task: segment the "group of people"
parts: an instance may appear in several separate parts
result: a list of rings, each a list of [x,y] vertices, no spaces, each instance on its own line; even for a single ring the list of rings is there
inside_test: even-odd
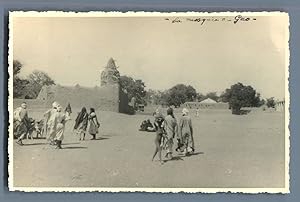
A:
[[[94,108],[90,108],[90,112],[89,115],[85,107],[83,107],[75,120],[75,122],[74,129],[79,136],[79,141],[84,140],[85,140],[85,136],[87,131],[88,123],[89,122],[89,133],[92,137],[91,140],[95,140],[96,139],[96,135],[100,126],[100,124],[98,121],[95,110]]]
[[[173,151],[174,139],[177,138],[177,145],[176,152],[185,152],[185,155],[188,155],[194,152],[194,147],[193,128],[191,118],[189,115],[189,112],[185,107],[182,111],[182,115],[177,123],[177,121],[174,115],[173,108],[167,108],[167,116],[164,116],[158,108],[154,114],[154,124],[156,133],[155,142],[155,150],[153,155],[152,160],[153,161],[158,152],[159,157],[159,161],[163,164],[161,154],[162,150],[166,150],[166,158],[171,159],[173,158]]]
[[[54,102],[51,109],[50,109],[44,113],[45,124],[43,130],[46,135],[46,139],[50,142],[51,145],[56,145],[56,149],[61,149],[62,140],[64,139],[64,134],[65,124],[70,118],[70,105],[63,111],[61,106],[56,102]],[[27,106],[26,102],[23,102],[20,107],[17,108],[14,112],[14,134],[17,138],[16,143],[20,145],[24,145],[22,141],[29,132],[32,127],[32,124],[28,115]]]
[[[64,111],[59,103],[54,102],[51,109],[47,110],[44,114],[44,124],[43,133],[50,145],[55,145],[57,149],[61,149],[62,142],[64,138],[65,125],[67,121],[71,120],[71,115],[72,111],[69,103]],[[91,139],[94,140],[96,139],[96,135],[100,126],[94,108],[90,108],[90,112],[89,114],[84,106],[80,113],[79,112],[75,121],[74,129],[75,133],[79,135],[79,140],[84,140],[88,125],[89,125],[89,132],[92,137]],[[16,143],[20,145],[24,145],[22,141],[28,133],[30,128],[30,119],[28,116],[27,105],[24,101],[14,112],[14,134],[17,138]]]
[[[194,143],[192,122],[188,111],[185,107],[182,111],[182,116],[180,117],[178,123],[174,115],[173,108],[168,108],[166,117],[164,116],[158,108],[154,114],[154,125],[151,124],[150,120],[145,121],[143,130],[145,131],[156,132],[155,143],[155,150],[152,159],[153,160],[158,153],[160,162],[162,163],[162,158],[161,156],[162,150],[166,150],[166,158],[173,159],[173,151],[174,139],[177,139],[177,145],[176,152],[185,152],[186,156],[195,151],[194,150]],[[69,103],[64,112],[60,103],[54,102],[51,109],[47,110],[44,114],[44,128],[43,130],[50,145],[55,145],[57,149],[61,149],[62,142],[64,138],[65,125],[67,121],[71,120],[71,116],[72,111]],[[100,125],[94,108],[90,108],[89,114],[84,106],[76,117],[73,130],[79,137],[79,141],[84,140],[88,129],[89,134],[92,136],[91,140],[95,140],[98,133]],[[17,138],[16,144],[23,145],[22,141],[28,133],[29,129],[30,120],[28,116],[27,105],[24,101],[14,112],[14,133]]]

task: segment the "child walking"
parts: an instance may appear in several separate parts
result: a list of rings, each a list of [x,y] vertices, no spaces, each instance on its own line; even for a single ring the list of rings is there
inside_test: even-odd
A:
[[[154,141],[155,145],[155,149],[154,154],[152,158],[152,162],[158,152],[159,158],[159,160],[162,165],[163,161],[162,163],[161,153],[162,149],[163,145],[162,146],[163,141],[164,131],[163,127],[164,117],[160,112],[161,111],[157,110],[156,111],[154,114],[155,119],[154,124],[156,131],[156,136]]]

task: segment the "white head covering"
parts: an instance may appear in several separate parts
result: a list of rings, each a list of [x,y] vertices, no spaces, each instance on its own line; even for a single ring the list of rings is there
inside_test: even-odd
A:
[[[26,103],[22,103],[21,106],[24,110],[27,106],[27,104]]]
[[[187,108],[183,108],[182,113],[185,115],[187,115],[189,112]]]
[[[55,108],[57,108],[59,105],[56,101],[52,103],[52,107]]]

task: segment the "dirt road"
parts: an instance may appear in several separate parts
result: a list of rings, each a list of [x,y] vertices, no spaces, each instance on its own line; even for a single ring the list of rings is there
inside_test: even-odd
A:
[[[67,123],[64,142],[62,150],[57,150],[46,144],[45,139],[25,140],[25,146],[20,146],[14,143],[13,167],[14,171],[14,185],[25,187],[179,187],[192,188],[196,187],[207,188],[226,188],[243,187],[278,188],[284,186],[284,116],[280,113],[271,113],[257,112],[242,116],[235,116],[226,111],[201,111],[199,118],[192,115],[195,134],[194,133],[196,151],[194,155],[189,157],[175,154],[175,159],[160,165],[158,161],[152,162],[151,158],[154,151],[154,139],[155,133],[139,132],[138,128],[142,120],[153,117],[145,115],[136,115],[132,116],[110,112],[99,112],[98,116],[101,122],[100,133],[97,140],[91,142],[88,135],[86,141],[80,141],[72,132],[73,121]],[[41,116],[41,112],[30,112],[33,117]]]

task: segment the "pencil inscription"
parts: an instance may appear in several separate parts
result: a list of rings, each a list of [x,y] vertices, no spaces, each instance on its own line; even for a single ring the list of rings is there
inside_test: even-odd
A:
[[[186,18],[182,18],[178,17],[172,18],[165,18],[166,21],[171,21],[169,22],[174,23],[193,22],[198,23],[201,25],[212,22],[217,22],[230,23],[237,24],[245,22],[249,22],[256,21],[256,18],[252,17],[248,17],[240,15],[236,15],[238,16],[230,17],[221,17],[223,16],[217,17],[209,17],[211,16],[205,17],[196,17],[190,18],[192,17]]]

